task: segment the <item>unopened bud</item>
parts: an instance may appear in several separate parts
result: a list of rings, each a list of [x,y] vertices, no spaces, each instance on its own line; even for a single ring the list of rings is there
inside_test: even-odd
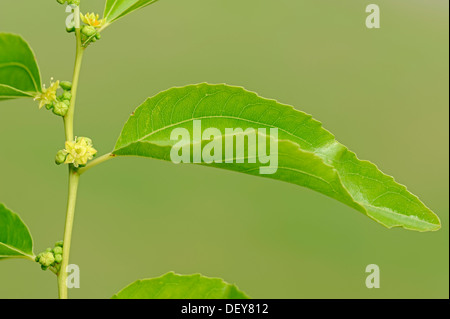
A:
[[[72,5],[79,6],[80,4],[80,0],[67,0],[69,5],[74,4]]]
[[[55,157],[55,163],[58,165],[63,164],[65,162],[67,155],[67,153],[63,150],[59,150],[61,151],[58,151]],[[60,248],[62,247],[57,246]]]
[[[53,111],[53,112],[55,115],[64,116],[66,115],[69,107],[63,102],[57,102],[54,104]]]
[[[45,105],[45,107],[47,110],[51,110],[52,109],[54,105],[53,106],[53,102],[50,103]]]
[[[72,96],[71,92],[67,91],[65,91],[62,96],[63,101],[64,100],[68,100],[70,101],[72,97]]]
[[[90,26],[86,25],[81,28],[81,31],[85,36],[90,37],[96,34],[97,31],[96,31],[95,27]]]
[[[60,254],[56,254],[55,257],[55,262],[57,263],[61,263],[62,261],[62,255]]]
[[[72,86],[72,83],[68,81],[63,81],[61,82],[60,83],[60,87],[64,90],[68,91],[71,90]]]
[[[54,256],[52,252],[45,252],[47,253],[43,253],[39,260],[39,263],[42,265],[47,267],[51,265],[55,262],[55,260]]]
[[[63,251],[61,247],[57,246],[58,247],[53,248],[53,252],[55,255],[58,254],[62,254]]]

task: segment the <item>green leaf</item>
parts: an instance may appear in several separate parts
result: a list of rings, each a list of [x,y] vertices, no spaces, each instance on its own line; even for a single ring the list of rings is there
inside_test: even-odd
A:
[[[0,202],[0,259],[7,258],[23,258],[34,259],[33,246],[33,241],[27,226],[24,223],[18,215],[8,209],[2,204]]]
[[[281,104],[274,100],[265,99],[242,88],[223,85],[198,84],[179,88],[172,88],[146,100],[132,115],[125,125],[112,153],[119,156],[141,156],[171,161],[170,154],[172,146],[179,142],[170,139],[171,132],[176,128],[184,128],[188,130],[192,139],[194,120],[200,120],[203,128],[213,127],[219,129],[223,135],[225,128],[268,128],[278,128],[278,169],[275,174],[261,175],[259,169],[261,163],[248,163],[248,151],[246,163],[222,163],[202,164],[279,180],[310,188],[336,199],[361,212],[388,228],[399,226],[410,230],[425,231],[440,229],[440,219],[404,186],[396,183],[392,177],[384,174],[372,163],[358,159],[355,154],[334,139],[333,135],[322,127],[320,123],[307,114],[296,110],[292,106]],[[195,143],[191,140],[190,146],[191,150]]]
[[[7,33],[0,33],[0,100],[3,100],[22,97],[34,97],[36,93],[41,91],[41,77],[34,53],[24,39],[18,35]]]
[[[147,6],[154,3],[159,0],[107,0],[106,2],[103,19],[104,18],[106,19],[107,25],[130,13],[134,11]]]
[[[249,297],[234,285],[229,284],[218,278],[209,278],[199,274],[189,275],[181,275],[170,272],[160,277],[151,279],[138,280],[127,286],[111,298],[116,299],[248,299]]]

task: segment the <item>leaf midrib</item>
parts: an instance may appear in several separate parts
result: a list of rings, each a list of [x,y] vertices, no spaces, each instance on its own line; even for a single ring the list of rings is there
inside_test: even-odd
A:
[[[10,62],[6,63],[0,64],[0,68],[9,67],[14,66],[12,67],[17,67],[21,68],[25,70],[32,81],[36,91],[37,93],[39,90],[37,84],[31,72],[28,67],[21,63],[17,62]]]
[[[309,145],[314,149],[313,154],[322,147],[314,148],[311,143],[298,136],[293,134],[286,130],[273,125],[260,122],[242,118],[231,116],[226,115],[222,116],[217,115],[215,116],[209,116],[197,117],[185,120],[175,123],[169,125],[152,131],[152,132],[136,140],[125,145],[115,149],[115,151],[119,150],[133,144],[134,143],[143,141],[154,134],[163,131],[172,127],[186,123],[191,121],[204,119],[223,118],[231,119],[248,122],[254,124],[258,124],[278,129],[293,137],[297,138],[301,140]]]
[[[431,223],[423,219],[416,215],[408,215],[399,213],[393,210],[386,207],[375,206],[370,204],[365,204],[361,203],[364,207],[366,206],[379,210],[386,211],[390,214],[396,215],[405,218],[415,221],[419,224],[423,224],[433,226],[435,227],[440,225],[438,224]],[[387,225],[380,221],[374,216],[368,212],[369,216],[375,219],[382,224],[389,228],[394,227],[394,226],[389,227]]]
[[[19,89],[13,87],[9,85],[4,84],[0,84],[0,87],[4,87],[12,90],[30,97],[34,97],[32,96],[34,95],[29,92],[26,92]],[[1,97],[13,97],[17,98],[21,96],[6,96],[2,95]]]
[[[0,245],[5,246],[3,247],[7,247],[6,248],[19,253],[22,255],[26,256],[27,257],[33,258],[33,256],[18,249],[5,243],[1,242],[0,241]],[[13,257],[11,256],[3,256],[6,257]],[[2,256],[4,255],[0,255],[0,257]]]

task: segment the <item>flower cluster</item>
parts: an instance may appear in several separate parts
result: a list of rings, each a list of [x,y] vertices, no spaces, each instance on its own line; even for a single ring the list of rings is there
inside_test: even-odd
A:
[[[44,105],[48,110],[52,110],[55,115],[62,116],[64,117],[66,115],[69,108],[72,97],[71,90],[72,84],[66,81],[62,82],[56,81],[55,83],[51,78],[51,83],[49,88],[46,88],[44,84],[42,91],[35,96],[34,100],[39,101],[39,108],[40,110]],[[59,88],[63,88],[63,93],[59,96],[57,92]]]
[[[54,248],[49,248],[48,247],[46,251],[39,254],[35,257],[35,261],[41,264],[41,268],[42,270],[46,270],[50,267],[54,267],[56,271],[59,271],[60,265],[62,261],[63,245],[63,243],[64,242],[60,241],[56,243]]]
[[[100,32],[99,32],[102,27],[106,25],[106,19],[100,19],[99,14],[92,13],[88,13],[84,15],[80,13],[81,20],[85,25],[81,26],[80,31],[81,39],[83,47],[87,47],[90,43],[95,42],[101,38]],[[66,31],[70,33],[75,32],[75,26],[71,25],[66,27]]]
[[[97,150],[93,149],[93,144],[91,139],[84,137],[79,137],[74,141],[66,141],[65,145],[65,149],[58,152],[56,156],[55,161],[58,165],[63,163],[68,164],[72,164],[76,167],[83,166],[97,154]]]
[[[91,42],[95,42],[101,38],[99,30],[102,27],[106,24],[106,19],[100,19],[99,14],[88,13],[84,15],[80,14],[81,19],[84,24],[81,28],[81,40],[84,47],[87,47]],[[72,28],[69,32],[73,32]]]

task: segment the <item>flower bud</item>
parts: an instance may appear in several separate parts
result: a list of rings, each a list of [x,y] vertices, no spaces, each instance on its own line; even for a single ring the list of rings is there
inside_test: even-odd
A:
[[[58,165],[63,164],[65,162],[67,155],[67,153],[63,150],[59,150],[61,151],[58,151],[55,157],[55,163]],[[62,247],[56,246],[60,248]]]
[[[45,107],[47,110],[51,110],[53,107],[53,102],[50,103],[45,105]]]
[[[72,97],[72,96],[71,92],[67,91],[65,91],[62,96],[63,101],[64,100],[68,100],[70,101]]]
[[[70,26],[72,27],[66,27],[66,32],[70,33],[75,32],[75,26]]]
[[[96,34],[96,30],[95,27],[86,25],[81,28],[81,34],[82,32],[85,36],[90,37]]]
[[[69,107],[70,105],[70,100],[63,99],[65,100],[61,101]]]
[[[64,4],[67,0],[55,0],[60,4]]]
[[[95,36],[97,39],[101,39],[101,35],[98,31]]]
[[[63,247],[63,241],[62,240],[55,243],[55,247]]]
[[[55,115],[64,116],[66,115],[69,107],[63,102],[56,102],[55,104],[54,102],[53,112]]]
[[[45,271],[46,269],[47,271],[48,266],[41,265],[41,269]]]
[[[42,265],[47,267],[52,265],[55,261],[55,260],[54,256],[52,252],[46,252],[44,253],[43,253],[39,260],[39,263]]]
[[[59,86],[60,84],[60,86],[63,90],[70,91],[72,87],[72,83],[68,81],[64,81],[60,82]]]
[[[57,246],[58,247],[53,248],[53,252],[55,255],[58,254],[62,254],[63,251],[61,247]]]
[[[62,255],[60,254],[56,254],[55,257],[55,262],[57,263],[61,263],[62,261]]]

